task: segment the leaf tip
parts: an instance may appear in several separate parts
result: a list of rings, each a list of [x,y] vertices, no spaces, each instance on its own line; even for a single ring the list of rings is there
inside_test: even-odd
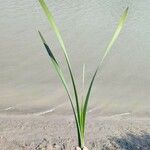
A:
[[[38,30],[39,35],[43,43],[46,44],[46,42],[41,32]]]
[[[128,15],[129,7],[129,5],[125,10],[125,11]]]
[[[124,13],[126,17],[128,15],[129,7],[129,6],[125,9]]]

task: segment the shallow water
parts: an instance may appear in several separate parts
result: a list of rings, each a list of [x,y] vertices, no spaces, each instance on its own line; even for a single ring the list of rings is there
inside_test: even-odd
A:
[[[83,1],[85,0],[71,1],[53,1],[47,0],[48,4],[51,9],[64,38],[71,60],[75,76],[77,80],[81,96],[83,92],[81,83],[82,77],[82,65],[85,64],[86,66],[85,87],[87,88],[88,84],[99,58],[101,57],[107,44],[110,39],[122,11],[128,6],[131,7],[126,25],[119,38],[105,62],[96,80],[91,97],[90,106],[90,112],[97,115],[125,113],[133,113],[139,115],[150,115],[150,96],[149,92],[150,86],[150,73],[149,69],[150,63],[150,54],[149,50],[150,46],[150,17],[149,0],[142,1],[130,0],[121,0],[115,1],[101,0]],[[61,49],[54,34],[49,27],[48,23],[37,1],[23,0],[5,0],[0,3],[0,90],[0,109],[1,113],[11,112],[28,113],[37,113],[47,111],[52,109],[59,114],[67,114],[69,109],[69,102],[64,91],[62,86],[51,65],[45,50],[42,45],[37,33],[37,28],[41,30],[45,36],[55,54],[60,58],[62,62],[67,76],[64,60]]]

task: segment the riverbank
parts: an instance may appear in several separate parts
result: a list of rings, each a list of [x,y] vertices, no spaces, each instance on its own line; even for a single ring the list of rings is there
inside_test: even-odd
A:
[[[76,130],[74,124],[73,116],[57,116],[53,115],[49,116],[20,115],[0,115],[0,144],[1,150],[54,150],[69,150],[74,148],[72,147],[77,145],[76,136]],[[91,150],[123,150],[121,149],[128,150],[136,150],[140,149],[145,150],[150,150],[150,118],[140,118],[128,116],[112,116],[110,117],[106,117],[88,118],[88,123],[86,133],[86,146]]]

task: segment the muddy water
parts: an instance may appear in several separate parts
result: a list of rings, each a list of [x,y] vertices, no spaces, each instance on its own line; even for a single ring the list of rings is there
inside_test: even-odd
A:
[[[129,5],[130,9],[128,19],[124,29],[102,67],[101,72],[98,73],[91,97],[90,106],[90,112],[97,115],[106,115],[122,113],[133,113],[139,115],[150,115],[150,96],[149,92],[150,86],[150,73],[149,69],[150,63],[150,54],[149,50],[150,46],[150,26],[150,8],[149,10],[150,1],[122,0],[115,1],[101,0],[86,0],[71,1],[67,0],[63,1],[47,0],[48,4],[52,11],[58,25],[61,31],[68,50],[72,65],[79,89],[80,96],[87,91],[82,89],[82,65],[86,64],[85,87],[86,89],[99,58],[101,58],[105,48],[114,30],[121,12]],[[54,34],[49,27],[48,23],[39,6],[38,1],[34,0],[6,0],[0,2],[0,103],[1,113],[11,112],[24,113],[39,113],[47,111],[50,113],[54,112],[59,114],[71,112],[69,107],[69,103],[64,90],[50,63],[49,59],[42,45],[37,33],[37,28],[42,31],[55,54],[60,59],[69,85],[70,81],[67,75],[67,71],[61,49]]]

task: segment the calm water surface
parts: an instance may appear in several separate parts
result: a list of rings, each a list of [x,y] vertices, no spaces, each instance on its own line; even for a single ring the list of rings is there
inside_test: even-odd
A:
[[[126,25],[118,40],[113,47],[102,68],[97,77],[92,94],[89,108],[92,113],[98,116],[106,114],[106,115],[122,113],[133,113],[139,115],[150,115],[150,58],[150,10],[149,8],[150,4],[149,0],[140,1],[134,0],[119,0],[115,1],[103,0],[79,0],[75,1],[66,0],[62,2],[61,0],[47,0],[48,4],[51,9],[64,38],[69,54],[79,89],[80,96],[87,91],[82,89],[81,81],[82,79],[82,64],[86,65],[85,87],[87,88],[90,79],[98,61],[104,52],[106,46],[114,30],[121,12],[128,6],[131,7]],[[67,74],[67,70],[65,67],[65,63],[60,46],[54,34],[51,30],[45,17],[39,5],[37,0],[5,0],[0,2],[0,112],[3,113],[11,112],[16,113],[37,113],[50,110],[54,111],[59,114],[71,112],[69,102],[61,84],[52,67],[46,52],[42,45],[37,33],[37,29],[41,30],[45,36],[56,56],[61,59],[68,83],[70,83]]]

